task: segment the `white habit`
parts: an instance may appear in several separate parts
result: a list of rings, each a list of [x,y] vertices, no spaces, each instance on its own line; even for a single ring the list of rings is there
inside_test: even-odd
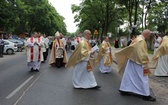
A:
[[[89,61],[90,54],[87,54],[89,55],[85,58],[86,59],[78,63],[74,66],[73,79],[73,84],[75,88],[91,88],[97,86],[97,84],[96,80],[92,71],[89,71],[88,73],[87,68],[87,61]]]
[[[157,76],[168,76],[168,55],[161,55],[158,59],[158,64],[155,70],[155,71],[154,75]]]
[[[43,41],[39,38],[36,38],[32,37],[28,39],[26,43],[27,51],[27,58],[28,66],[31,70],[31,68],[36,69],[38,69],[39,70],[41,62],[42,60],[43,62],[43,50],[42,49],[43,45]],[[36,41],[37,44],[35,44]]]
[[[100,65],[99,69],[101,73],[104,73],[109,72],[107,73],[111,72],[111,68],[112,70],[111,66],[104,66],[104,56],[101,58]]]
[[[120,90],[123,91],[130,92],[138,94],[145,96],[149,96],[150,94],[150,92],[148,82],[148,76],[144,76],[143,69],[142,65],[139,65],[134,62],[130,60],[128,60],[125,68],[124,75],[123,75],[120,87]]]

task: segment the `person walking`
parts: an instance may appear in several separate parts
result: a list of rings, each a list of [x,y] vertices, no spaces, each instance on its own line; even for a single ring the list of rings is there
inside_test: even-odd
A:
[[[112,56],[111,47],[109,42],[109,38],[107,36],[103,38],[105,39],[104,40],[100,46],[100,47],[96,60],[97,63],[101,65],[100,66],[99,69],[101,73],[109,74],[108,73],[110,72],[111,72],[112,67],[111,69],[112,61]]]
[[[67,54],[65,48],[65,47],[62,40],[60,38],[60,33],[57,31],[55,34],[56,38],[53,42],[53,43],[50,56],[49,63],[51,66],[56,66],[57,68],[64,67],[67,62]]]
[[[148,64],[149,62],[147,45],[145,40],[149,38],[151,34],[150,32],[151,31],[147,29],[142,32],[142,35],[139,35],[131,44],[131,45],[116,52],[115,54],[118,64],[118,72],[123,75],[121,83],[119,90],[122,95],[131,95],[132,93],[134,94],[138,94],[143,96],[143,100],[150,101],[156,101],[156,99],[151,96],[150,97],[150,92],[148,80],[148,76],[150,72],[149,69]]]
[[[161,44],[155,53],[152,59],[153,61],[158,62],[154,64],[156,64],[156,68],[154,74],[156,76],[168,76],[168,32],[166,32],[166,34],[163,38],[163,40]]]
[[[42,60],[43,62],[43,54],[42,47],[44,47],[43,44],[44,43],[39,36],[37,32],[34,32],[32,37],[29,38],[26,43],[27,58],[28,66],[31,70],[31,71],[35,71],[39,72],[40,67],[41,63]]]
[[[3,35],[0,35],[0,57],[2,58],[3,57],[3,53],[4,47]]]
[[[101,87],[99,86],[98,86],[94,75],[92,70],[94,69],[95,63],[94,54],[92,53],[94,53],[91,49],[91,44],[90,46],[89,40],[91,36],[91,32],[89,30],[85,30],[84,33],[84,38],[80,41],[78,45],[70,57],[68,63],[67,62],[66,67],[74,67],[73,76],[73,84],[74,88],[80,89],[78,88],[87,89],[98,89]]]

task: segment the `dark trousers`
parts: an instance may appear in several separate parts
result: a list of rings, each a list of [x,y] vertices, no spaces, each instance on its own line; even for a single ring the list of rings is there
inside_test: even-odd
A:
[[[0,45],[0,57],[3,57],[3,53],[4,47],[3,45]]]
[[[56,67],[59,68],[63,66],[63,58],[56,58]]]
[[[43,52],[43,57],[45,62],[47,59],[48,53],[48,49],[46,49],[46,52]]]

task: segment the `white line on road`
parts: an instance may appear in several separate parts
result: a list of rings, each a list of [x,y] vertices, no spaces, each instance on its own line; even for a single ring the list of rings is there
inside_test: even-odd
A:
[[[10,94],[5,98],[8,99],[15,95],[19,90],[31,80],[34,76],[29,77],[24,83],[23,83]]]

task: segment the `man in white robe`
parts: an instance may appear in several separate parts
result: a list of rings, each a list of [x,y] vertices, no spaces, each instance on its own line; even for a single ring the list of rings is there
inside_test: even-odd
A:
[[[104,40],[100,46],[100,48],[97,56],[96,63],[97,61],[99,65],[100,63],[100,67],[99,68],[101,73],[109,74],[107,73],[111,72],[112,67],[111,69],[112,61],[112,56],[111,47],[109,42],[109,38],[107,36],[103,38],[105,39]]]
[[[124,72],[119,90],[122,95],[131,95],[131,93],[138,94],[143,96],[143,100],[148,101],[156,101],[156,99],[151,96],[150,97],[150,92],[149,88],[148,79],[149,70],[148,63],[149,61],[148,56],[148,52],[147,45],[145,39],[149,38],[150,34],[150,30],[147,29],[142,32],[142,35],[139,36],[135,39],[133,41],[130,46],[127,47],[115,53],[118,63],[119,73],[123,73]]]
[[[154,44],[154,54],[155,54],[158,48],[159,47],[162,40],[162,38],[157,34],[155,34],[153,42]]]
[[[99,86],[98,86],[92,70],[94,69],[95,63],[94,55],[91,49],[91,44],[90,46],[89,40],[91,36],[91,32],[89,30],[85,30],[84,32],[85,38],[84,38],[80,41],[78,45],[70,57],[68,63],[67,62],[66,67],[74,67],[73,78],[73,84],[74,88],[91,89],[98,89],[101,87]]]
[[[62,40],[60,38],[60,33],[57,31],[55,34],[56,38],[53,42],[53,43],[50,56],[49,63],[51,66],[56,66],[57,68],[64,67],[67,62],[67,54],[65,48],[65,47]]]
[[[43,47],[41,49],[43,53],[43,59],[42,63],[46,63],[45,62],[47,58],[46,51],[47,51],[46,48],[47,50],[47,45],[45,41],[44,34],[39,33],[40,37],[40,38],[43,42]]]
[[[156,68],[154,74],[156,76],[168,76],[168,31],[165,36],[164,35],[163,40],[161,44],[158,49],[154,55],[152,59],[158,63],[155,63],[156,65],[155,64]]]
[[[35,71],[39,72],[40,64],[41,66],[41,61],[43,61],[43,53],[42,49],[43,45],[43,42],[39,36],[37,32],[34,32],[33,37],[31,37],[27,40],[26,45],[27,58],[28,66],[31,70],[31,71]]]
[[[82,38],[82,33],[79,33],[78,37],[74,40],[78,43],[81,41],[83,37]]]

